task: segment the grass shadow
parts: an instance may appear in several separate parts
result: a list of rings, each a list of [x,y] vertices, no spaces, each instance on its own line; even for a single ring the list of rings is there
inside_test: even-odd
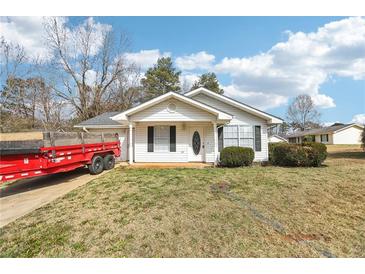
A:
[[[328,158],[336,158],[336,159],[340,158],[357,159],[365,159],[365,152],[361,152],[359,151],[357,152],[336,152],[328,153]]]

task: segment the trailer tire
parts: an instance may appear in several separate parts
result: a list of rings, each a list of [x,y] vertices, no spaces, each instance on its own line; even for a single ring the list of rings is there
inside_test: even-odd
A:
[[[94,156],[92,159],[91,164],[87,167],[89,167],[89,170],[92,175],[96,175],[101,173],[103,171],[104,167],[104,162],[102,157],[100,156]]]
[[[115,159],[114,155],[109,154],[105,156],[103,160],[104,162],[104,169],[107,170],[113,169],[115,165]]]

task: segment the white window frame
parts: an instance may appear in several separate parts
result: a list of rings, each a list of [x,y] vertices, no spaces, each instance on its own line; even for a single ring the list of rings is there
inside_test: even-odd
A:
[[[248,147],[254,149],[255,141],[254,126],[250,125],[226,125],[224,126],[223,127],[223,148],[227,147],[225,140],[228,139],[237,141],[237,146]],[[226,137],[225,134],[225,128],[229,128],[228,127],[232,128],[236,128],[237,132],[237,137],[232,138],[230,137]],[[247,137],[241,138],[241,128],[245,128],[245,127],[251,129],[252,137]],[[252,140],[252,145],[250,146],[243,146],[243,141],[241,141],[245,139],[248,140]]]
[[[239,146],[239,132],[238,125],[227,125],[223,126],[223,148],[228,147],[228,144],[227,146],[225,140],[236,140],[237,142],[237,146]],[[229,128],[236,128],[237,132],[237,137],[226,137],[225,134],[226,136],[225,131],[225,129]],[[231,146],[230,144],[229,146]]]
[[[170,152],[170,126],[164,125],[157,125],[159,126],[154,126],[154,152]],[[165,136],[160,136],[164,133],[160,131],[163,129],[162,128],[166,129]],[[165,148],[161,148],[164,147],[165,145]]]
[[[248,125],[239,125],[239,146],[243,147],[247,147],[251,148],[255,151],[254,147],[255,145],[255,139],[254,126]],[[250,128],[251,130],[251,137],[241,137],[241,128]],[[252,142],[251,146],[243,146],[243,141],[241,145],[241,140],[252,140]]]
[[[328,143],[329,141],[329,134],[322,134],[321,133],[320,138],[321,143]],[[322,141],[322,136],[325,136],[327,140],[326,141]]]

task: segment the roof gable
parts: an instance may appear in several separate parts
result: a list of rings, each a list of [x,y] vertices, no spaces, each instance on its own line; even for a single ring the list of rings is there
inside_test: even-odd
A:
[[[128,120],[128,117],[134,114],[144,110],[166,100],[173,99],[171,98],[178,100],[196,107],[208,112],[214,115],[216,115],[218,120],[231,120],[232,116],[229,114],[221,111],[205,104],[197,101],[193,99],[177,93],[173,92],[169,92],[148,101],[130,109],[118,114],[111,117],[112,120],[119,121]]]
[[[202,93],[206,95],[236,107],[253,115],[257,116],[266,120],[273,124],[279,124],[283,122],[284,121],[280,118],[265,112],[257,109],[253,107],[238,101],[226,96],[216,93],[205,88],[201,87],[201,88],[196,89],[186,93],[185,96],[192,97],[198,94]]]

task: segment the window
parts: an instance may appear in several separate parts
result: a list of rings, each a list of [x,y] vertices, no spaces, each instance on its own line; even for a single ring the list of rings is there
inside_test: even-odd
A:
[[[289,139],[289,143],[296,143],[297,142],[297,138],[296,137],[292,137],[290,138]]]
[[[224,147],[234,146],[238,146],[238,126],[233,125],[223,126],[223,135],[224,141],[223,139]]]
[[[157,152],[169,152],[170,148],[170,127],[168,126],[155,126],[154,129],[154,151]]]
[[[248,147],[254,149],[254,127],[252,126],[236,125],[228,125],[223,127],[223,147],[234,146]]]
[[[239,126],[240,130],[240,141],[239,146],[253,148],[254,140],[254,136],[253,127],[251,126]]]
[[[255,151],[261,151],[261,126],[256,126],[254,127],[255,129]]]
[[[328,134],[323,134],[319,137],[321,137],[321,142],[324,143],[328,143]]]

